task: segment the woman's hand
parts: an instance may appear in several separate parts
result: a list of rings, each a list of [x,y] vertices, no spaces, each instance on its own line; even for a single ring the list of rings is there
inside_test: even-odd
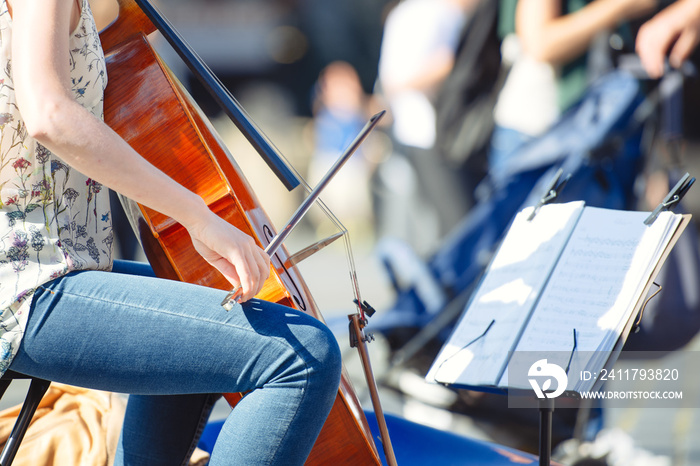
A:
[[[700,42],[700,0],[680,0],[667,7],[640,27],[636,41],[636,50],[647,73],[654,79],[663,76],[665,60],[668,53],[670,65],[678,69]]]
[[[247,301],[260,292],[269,274],[270,268],[270,259],[266,252],[257,245],[252,237],[244,233],[215,214],[211,213],[206,218],[198,219],[196,223],[187,228],[195,248],[200,255],[210,264],[223,274],[233,286],[240,285],[242,289],[241,302]]]

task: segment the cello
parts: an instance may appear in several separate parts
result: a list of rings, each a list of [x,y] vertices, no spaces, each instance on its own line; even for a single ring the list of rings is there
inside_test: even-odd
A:
[[[145,0],[119,0],[118,18],[100,33],[107,64],[109,82],[105,92],[104,121],[150,162],[178,182],[202,197],[212,211],[255,239],[262,249],[275,237],[275,230],[237,164],[205,116],[150,45],[147,35],[159,28],[154,22],[154,10]],[[232,285],[195,251],[184,228],[171,218],[122,198],[127,215],[157,276],[227,290]],[[306,464],[382,464],[366,418],[344,370],[334,405],[308,459]],[[282,245],[271,258],[271,273],[257,298],[293,307],[324,320],[295,265],[290,265],[289,254]],[[242,132],[289,189],[301,183],[279,158],[270,144],[255,128],[235,101],[212,75],[207,76],[210,83],[219,87],[215,91]],[[223,394],[233,408],[241,398],[241,394]],[[207,67],[200,62],[196,66]]]

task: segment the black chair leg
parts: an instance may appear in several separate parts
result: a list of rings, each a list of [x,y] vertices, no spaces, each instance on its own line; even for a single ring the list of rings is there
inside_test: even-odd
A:
[[[50,385],[50,381],[40,379],[32,378],[30,386],[24,403],[10,435],[0,455],[0,466],[10,466],[12,463],[32,418],[40,402]]]

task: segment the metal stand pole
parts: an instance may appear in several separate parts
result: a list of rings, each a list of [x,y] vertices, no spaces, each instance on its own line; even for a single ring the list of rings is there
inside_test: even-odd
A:
[[[350,322],[351,346],[356,346],[359,352],[361,360],[368,386],[375,414],[379,429],[386,460],[389,466],[397,466],[396,460],[380,401],[375,381],[370,362],[366,344],[366,339],[362,331],[359,314],[353,314],[348,316]]]
[[[539,466],[549,466],[551,461],[552,441],[552,419],[554,408],[554,399],[546,398],[539,401],[540,422],[539,445]]]

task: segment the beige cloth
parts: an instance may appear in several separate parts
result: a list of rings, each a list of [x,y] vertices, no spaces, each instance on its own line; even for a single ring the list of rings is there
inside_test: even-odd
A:
[[[92,390],[61,384],[53,383],[42,400],[29,426],[12,466],[106,466],[112,464],[122,424],[126,402],[125,397],[114,393]],[[22,406],[18,405],[0,412],[0,443],[4,446]],[[204,466],[208,459],[208,454],[200,449],[193,454],[190,466]]]

